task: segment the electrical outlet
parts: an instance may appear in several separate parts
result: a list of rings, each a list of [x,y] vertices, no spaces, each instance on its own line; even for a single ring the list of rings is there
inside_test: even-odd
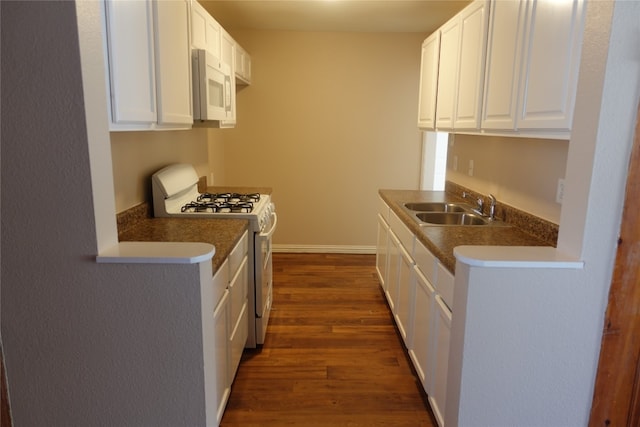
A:
[[[564,195],[564,187],[565,183],[563,178],[559,178],[558,181],[556,197],[556,202],[560,204],[562,203]]]
[[[473,176],[474,172],[474,160],[469,160],[468,174],[469,176]]]
[[[453,170],[456,171],[458,170],[458,157],[459,156],[455,155],[453,157]]]

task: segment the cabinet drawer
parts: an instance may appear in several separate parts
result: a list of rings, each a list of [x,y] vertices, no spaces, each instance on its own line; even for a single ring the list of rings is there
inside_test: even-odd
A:
[[[435,283],[435,277],[437,261],[435,257],[420,241],[416,240],[414,250],[414,257],[415,263],[422,273],[431,283]]]
[[[245,232],[240,240],[231,252],[229,256],[229,271],[231,276],[235,275],[244,257],[248,250],[248,242],[247,238],[248,232]]]
[[[407,252],[412,256],[414,247],[414,234],[410,231],[393,211],[390,211],[390,228],[398,238],[401,243],[404,247]]]
[[[453,305],[454,283],[454,277],[442,264],[438,263],[437,267],[436,284],[436,290],[441,296],[445,304],[451,309]]]
[[[389,223],[389,214],[390,210],[388,206],[381,197],[378,197],[378,199],[377,210],[386,223]]]

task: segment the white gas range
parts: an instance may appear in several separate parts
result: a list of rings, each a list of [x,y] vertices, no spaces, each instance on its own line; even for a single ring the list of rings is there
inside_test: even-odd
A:
[[[159,217],[208,218],[239,218],[248,220],[250,234],[249,243],[249,334],[246,347],[253,348],[264,343],[272,299],[272,236],[276,228],[277,218],[275,207],[269,194],[250,193],[240,194],[231,192],[217,193],[199,193],[198,188],[198,176],[192,165],[180,163],[168,166],[156,172],[152,177],[152,189],[154,216]]]

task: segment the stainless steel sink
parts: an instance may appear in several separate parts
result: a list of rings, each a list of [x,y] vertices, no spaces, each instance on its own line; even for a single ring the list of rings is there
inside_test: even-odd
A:
[[[408,214],[422,226],[434,225],[453,226],[508,226],[508,224],[502,221],[483,216],[468,204],[455,202],[407,202],[402,205]]]
[[[419,202],[417,203],[404,203],[406,208],[413,211],[428,212],[467,212],[472,208],[463,206],[459,204],[452,203],[438,202]]]
[[[478,215],[472,213],[462,212],[420,212],[415,215],[421,222],[439,225],[485,225],[490,224],[488,220]]]

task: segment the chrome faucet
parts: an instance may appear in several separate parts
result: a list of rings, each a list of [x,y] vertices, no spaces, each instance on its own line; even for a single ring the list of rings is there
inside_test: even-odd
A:
[[[475,202],[476,204],[476,209],[474,209],[475,212],[484,217],[483,210],[484,205],[484,201],[481,197],[477,198]],[[462,194],[463,199],[467,199],[468,198],[472,196],[465,191]]]
[[[490,220],[494,220],[495,219],[495,215],[496,199],[494,195],[490,194],[488,195],[490,203],[489,212],[489,218]]]
[[[487,216],[491,221],[495,219],[496,198],[493,194],[489,194],[488,197],[490,205],[489,206],[489,212]],[[482,216],[485,216],[484,211],[484,200],[481,196],[475,200],[476,206],[474,211]],[[465,191],[462,194],[463,199],[471,198],[472,196]]]

